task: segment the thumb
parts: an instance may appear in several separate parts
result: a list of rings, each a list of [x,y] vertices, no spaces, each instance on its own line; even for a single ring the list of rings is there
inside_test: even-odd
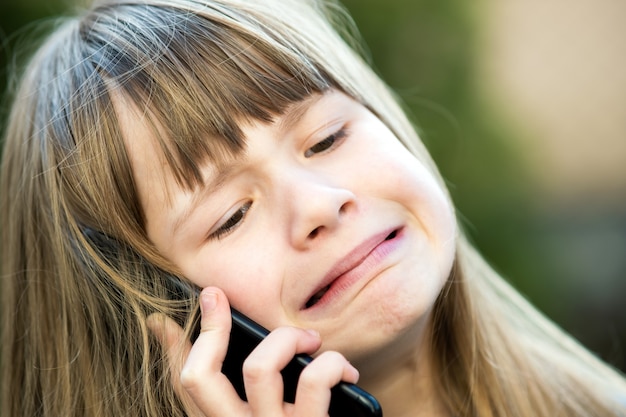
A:
[[[181,374],[181,385],[205,414],[222,416],[227,415],[243,415],[246,411],[246,403],[242,402],[231,382],[222,372],[222,367],[228,347],[232,322],[228,300],[223,291],[215,287],[207,287],[202,290],[199,299],[201,310],[201,328],[200,333],[189,353]]]

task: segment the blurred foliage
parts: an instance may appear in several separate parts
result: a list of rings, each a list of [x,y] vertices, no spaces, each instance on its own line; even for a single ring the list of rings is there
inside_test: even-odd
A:
[[[15,75],[19,76],[19,68],[32,52],[33,40],[40,38],[46,33],[46,29],[49,25],[45,21],[57,16],[68,9],[67,5],[60,0],[22,0],[18,1],[6,0],[0,0],[0,104],[0,132],[4,131],[4,125],[8,111],[7,103],[10,99],[9,93],[15,80]]]
[[[567,273],[555,263],[568,261],[563,256],[561,241],[545,239],[547,229],[554,223],[537,212],[528,173],[519,156],[524,150],[518,148],[523,142],[494,109],[485,104],[476,83],[477,30],[480,2],[465,2],[461,0],[344,0],[361,33],[373,67],[400,96],[445,178],[470,237],[490,262],[538,307],[606,359],[620,366],[626,365],[615,349],[615,340],[623,345],[626,341],[623,326],[615,334],[601,331],[607,313],[589,314],[581,321],[579,298],[585,295],[586,287],[570,288],[567,277],[559,279],[557,275]],[[67,9],[66,0],[24,0],[0,3],[0,92],[4,92],[9,78],[7,68],[12,67],[14,56],[21,60],[28,52],[21,39],[39,31],[41,19]],[[0,120],[5,121],[7,109],[5,104],[1,109]],[[623,310],[610,313],[623,315]]]

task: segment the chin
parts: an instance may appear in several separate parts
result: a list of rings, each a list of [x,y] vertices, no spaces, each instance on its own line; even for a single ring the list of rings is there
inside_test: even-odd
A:
[[[363,337],[358,349],[352,349],[344,354],[350,362],[354,364],[360,372],[363,378],[374,377],[382,372],[389,371],[396,367],[408,363],[413,363],[422,348],[423,343],[428,340],[427,336],[431,315],[431,308],[418,314],[387,315],[385,320],[380,323],[378,329],[372,328],[372,333]],[[396,318],[395,322],[392,317]]]
[[[432,308],[432,302],[422,306],[416,303],[414,298],[410,304],[407,300],[390,299],[386,302],[370,305],[366,311],[362,311],[358,320],[359,326],[347,326],[343,329],[337,331],[338,337],[326,339],[321,350],[335,350],[340,352],[360,370],[364,368],[371,368],[375,363],[388,364],[401,360],[403,356],[412,356],[420,346],[430,320]]]
[[[322,349],[339,351],[349,360],[355,364],[361,362],[365,363],[382,355],[391,355],[390,357],[413,352],[419,347],[427,328],[435,302],[446,280],[433,273],[432,269],[425,268],[420,271],[410,268],[403,268],[387,272],[364,288],[350,306],[347,306],[323,336],[324,343]],[[408,280],[407,277],[416,277]]]

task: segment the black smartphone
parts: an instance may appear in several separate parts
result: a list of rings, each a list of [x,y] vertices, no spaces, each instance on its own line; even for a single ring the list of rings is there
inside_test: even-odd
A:
[[[269,331],[246,316],[236,310],[231,309],[233,322],[230,341],[222,371],[230,380],[242,399],[246,399],[242,373],[242,366],[244,361],[263,338],[268,335]],[[341,382],[332,388],[329,412],[329,417],[382,417],[382,409],[379,403],[373,396],[356,385],[345,382]],[[282,372],[284,383],[284,401],[294,403],[298,378],[304,367],[312,361],[312,357],[302,354],[295,356]]]

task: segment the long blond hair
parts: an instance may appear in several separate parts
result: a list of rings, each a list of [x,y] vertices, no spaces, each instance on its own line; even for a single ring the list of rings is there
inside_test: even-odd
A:
[[[181,185],[192,188],[202,182],[199,165],[227,153],[236,155],[244,144],[238,124],[243,119],[269,120],[292,103],[331,88],[340,89],[370,108],[438,178],[437,170],[393,94],[340,35],[348,35],[349,20],[338,6],[309,0],[102,0],[72,18],[63,19],[25,68],[6,129],[0,187],[2,298],[1,414],[8,416],[98,416],[102,415],[181,416],[185,414],[172,389],[161,350],[145,325],[146,316],[157,311],[182,319],[194,311],[195,298],[174,266],[161,257],[147,238],[130,165],[111,96],[114,90],[146,112],[174,175]],[[440,392],[451,412],[459,416],[605,416],[617,407],[613,400],[626,395],[624,379],[584,350],[535,311],[492,271],[461,235],[454,271],[436,304],[432,334]]]

